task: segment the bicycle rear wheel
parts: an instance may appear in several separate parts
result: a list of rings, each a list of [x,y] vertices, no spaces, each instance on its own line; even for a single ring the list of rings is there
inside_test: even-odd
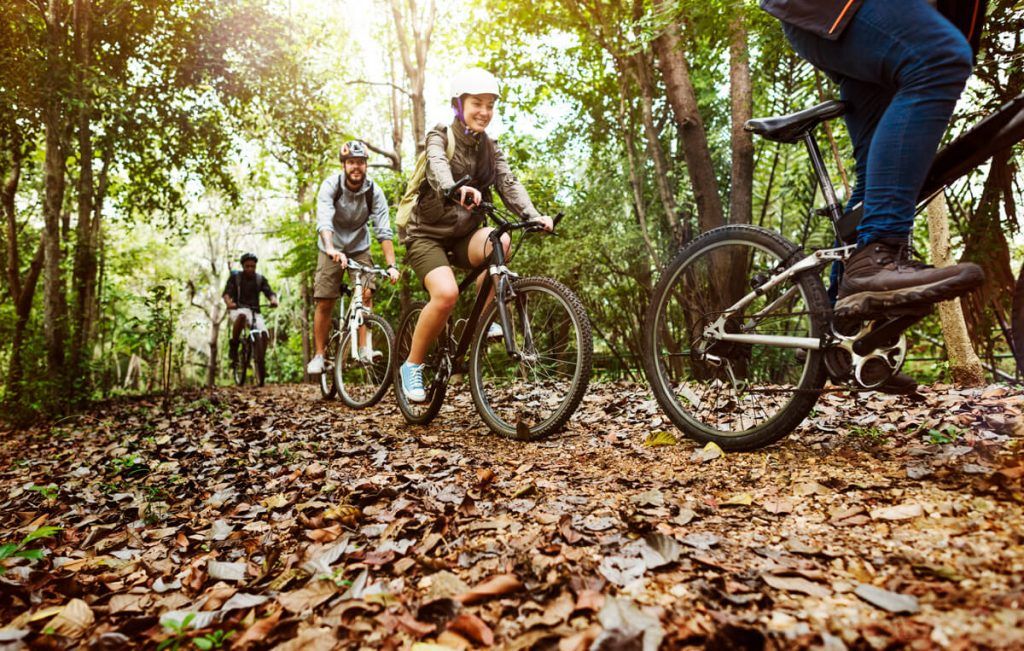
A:
[[[800,255],[800,249],[774,232],[745,224],[712,229],[685,247],[663,272],[647,311],[644,327],[644,370],[657,400],[672,422],[690,437],[702,442],[713,441],[728,450],[750,450],[766,446],[791,432],[813,408],[826,375],[821,351],[722,341],[705,337],[704,328],[718,320],[723,311],[754,290],[762,292],[740,312],[727,320],[724,331],[731,333],[821,338],[831,311],[821,278],[810,271],[765,290],[766,281],[783,270]]]
[[[368,314],[363,317],[363,324],[366,329],[366,335],[374,350],[379,356],[375,355],[372,361],[362,360],[352,354],[351,334],[347,329],[338,348],[334,364],[335,382],[339,396],[343,403],[352,408],[364,408],[374,405],[382,399],[392,381],[391,368],[394,349],[394,333],[389,323],[377,314]]]
[[[324,355],[324,367],[318,378],[318,383],[323,399],[328,400],[332,399],[336,396],[337,392],[336,376],[333,368],[337,355],[339,337],[337,319],[332,320],[332,330],[325,348]]]
[[[394,378],[396,399],[400,410],[407,422],[420,425],[429,423],[435,418],[443,403],[451,370],[447,366],[449,362],[448,358],[440,352],[439,342],[447,342],[450,336],[451,321],[448,323],[428,352],[423,368],[423,381],[426,392],[426,401],[419,403],[409,401],[401,387],[400,367],[407,360],[414,330],[425,303],[417,302],[412,304],[401,320],[395,347],[396,353],[392,368]]]
[[[503,338],[488,339],[487,332],[492,323],[499,322],[497,300],[493,301],[479,322],[470,352],[470,388],[478,412],[493,432],[505,437],[520,440],[534,440],[548,435],[562,428],[578,407],[589,382],[592,359],[592,343],[591,326],[579,298],[565,286],[549,278],[534,277],[515,280],[506,301],[512,333],[520,359],[510,359]]]

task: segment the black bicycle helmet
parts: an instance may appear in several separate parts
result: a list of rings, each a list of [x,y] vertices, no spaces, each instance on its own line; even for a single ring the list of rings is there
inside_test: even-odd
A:
[[[244,264],[245,262],[250,260],[254,262],[258,262],[258,258],[255,254],[250,252],[246,252],[241,256],[240,260],[240,264]]]
[[[342,163],[346,160],[357,158],[368,159],[367,148],[363,142],[356,140],[345,142],[342,146],[339,153],[339,158]]]

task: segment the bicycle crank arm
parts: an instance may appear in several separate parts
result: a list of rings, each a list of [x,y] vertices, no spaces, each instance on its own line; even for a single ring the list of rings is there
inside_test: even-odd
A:
[[[859,355],[867,355],[881,347],[892,346],[894,340],[898,339],[900,334],[926,316],[928,312],[920,314],[906,315],[886,320],[876,327],[869,333],[855,341],[852,347],[853,351]]]

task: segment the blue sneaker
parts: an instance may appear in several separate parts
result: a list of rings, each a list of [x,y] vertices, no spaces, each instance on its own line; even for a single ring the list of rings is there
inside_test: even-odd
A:
[[[422,364],[413,364],[409,362],[404,362],[400,368],[402,383],[402,390],[405,394],[408,400],[412,402],[425,402],[426,396],[422,376]]]

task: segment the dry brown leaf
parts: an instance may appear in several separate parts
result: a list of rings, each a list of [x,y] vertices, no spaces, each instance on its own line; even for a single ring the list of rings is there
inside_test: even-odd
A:
[[[95,622],[95,617],[91,609],[86,602],[80,599],[71,599],[47,625],[46,628],[52,630],[55,634],[75,639],[79,639],[87,634]]]
[[[517,591],[524,586],[514,574],[504,574],[492,577],[457,597],[456,600],[464,604],[473,604]]]
[[[771,587],[789,592],[799,592],[810,596],[822,598],[830,596],[833,592],[827,587],[822,585],[808,580],[802,577],[779,576],[770,574],[766,574],[761,577]]]
[[[330,628],[322,627],[310,628],[300,631],[299,635],[291,640],[278,645],[274,647],[274,651],[330,651],[335,648],[338,641],[333,632]]]
[[[462,613],[447,624],[448,629],[460,634],[477,643],[486,646],[491,646],[494,642],[494,636],[493,632],[485,622],[475,615],[468,613]]]
[[[324,580],[314,580],[302,588],[278,596],[278,600],[285,609],[294,613],[301,613],[314,608],[328,599],[336,593],[339,588],[332,581]]]
[[[246,645],[261,642],[275,629],[278,624],[281,617],[282,611],[278,609],[269,614],[267,617],[257,620],[250,626],[246,630],[238,639],[233,641],[232,648],[242,648]]]

